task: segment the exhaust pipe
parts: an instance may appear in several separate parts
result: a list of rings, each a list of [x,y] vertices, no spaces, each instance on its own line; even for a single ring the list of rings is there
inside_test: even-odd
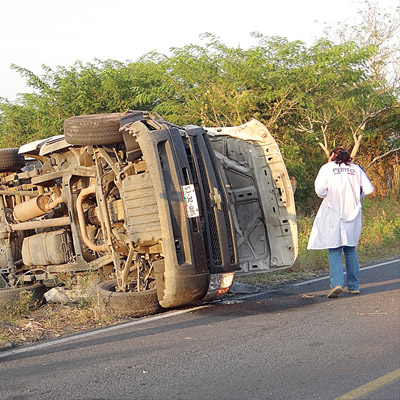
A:
[[[96,252],[102,252],[107,251],[108,247],[105,243],[97,245],[90,240],[88,236],[86,226],[84,214],[82,206],[83,200],[91,194],[93,194],[96,192],[94,184],[86,188],[82,189],[76,201],[76,208],[81,235],[84,242],[88,248]]]
[[[23,222],[42,216],[51,212],[58,205],[64,201],[61,196],[52,202],[49,196],[43,195],[38,195],[40,196],[31,199],[25,202],[19,204],[14,207],[13,216],[18,221]]]

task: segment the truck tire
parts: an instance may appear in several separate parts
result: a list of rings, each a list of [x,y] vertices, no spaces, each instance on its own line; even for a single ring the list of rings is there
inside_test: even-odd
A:
[[[145,291],[137,292],[115,292],[116,284],[116,280],[111,280],[100,283],[97,287],[100,309],[106,312],[110,312],[122,315],[134,317],[140,317],[153,314],[160,310],[160,307],[157,298],[157,294],[156,287]]]
[[[35,283],[37,284],[23,286],[15,288],[0,288],[0,306],[4,306],[8,302],[14,302],[20,300],[20,293],[25,291],[32,293],[32,298],[38,305],[42,304],[44,294],[47,290],[46,286],[40,283]]]
[[[127,113],[109,113],[107,114],[99,114],[76,116],[68,118],[64,122],[64,133],[66,142],[75,145],[102,145],[122,142],[122,132],[119,131],[120,125],[120,118]]]
[[[15,172],[19,170],[25,166],[25,159],[23,155],[18,153],[19,148],[7,148],[3,149],[0,149],[0,172]]]

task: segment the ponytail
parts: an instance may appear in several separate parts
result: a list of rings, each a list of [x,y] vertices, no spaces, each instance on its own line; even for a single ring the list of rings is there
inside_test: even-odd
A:
[[[351,164],[352,159],[348,151],[342,148],[335,148],[330,154],[330,160],[334,162],[339,165],[343,163],[347,165]]]

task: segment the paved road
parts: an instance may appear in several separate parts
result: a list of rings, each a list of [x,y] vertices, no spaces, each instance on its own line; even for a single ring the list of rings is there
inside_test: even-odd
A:
[[[202,399],[253,399],[296,400],[333,399],[400,400],[399,296],[400,292],[400,261],[396,261],[361,271],[362,294],[357,296],[343,294],[337,299],[326,299],[327,280],[300,282],[249,296],[236,295],[222,302],[191,309],[182,309],[130,322],[121,326],[74,336],[22,349],[0,353],[0,399]]]

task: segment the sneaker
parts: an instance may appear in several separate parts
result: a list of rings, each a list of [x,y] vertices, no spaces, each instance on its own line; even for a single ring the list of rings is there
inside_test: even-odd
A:
[[[329,292],[328,293],[327,297],[330,298],[335,298],[339,296],[339,294],[341,294],[343,289],[342,288],[341,286],[336,286],[332,288],[331,288]]]
[[[360,294],[360,290],[358,289],[354,290],[348,289],[347,291],[348,293],[353,295]]]

